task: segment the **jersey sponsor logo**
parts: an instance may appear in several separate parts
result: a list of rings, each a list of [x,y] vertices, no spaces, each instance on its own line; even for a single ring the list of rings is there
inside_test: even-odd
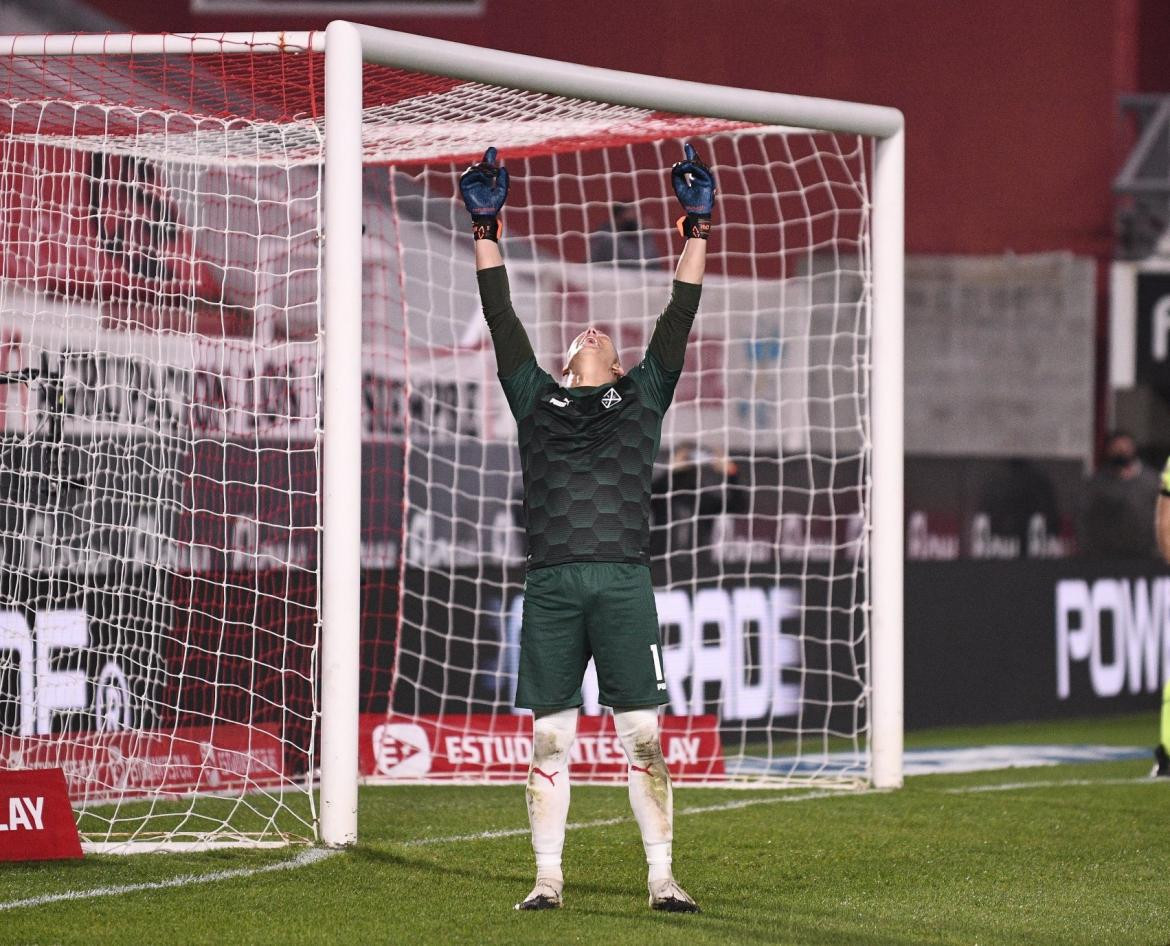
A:
[[[431,768],[432,757],[429,738],[422,727],[413,723],[387,723],[375,727],[372,737],[373,748],[376,765],[376,774],[398,777],[424,776]]]
[[[602,396],[601,403],[607,409],[611,408],[622,400],[621,395],[612,387]]]
[[[550,396],[549,403],[561,408],[567,407],[570,403],[570,399],[560,399]]]

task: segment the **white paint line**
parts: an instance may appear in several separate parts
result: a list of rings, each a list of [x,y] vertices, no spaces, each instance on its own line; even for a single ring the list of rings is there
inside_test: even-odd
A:
[[[1049,780],[1026,781],[969,786],[941,790],[946,794],[970,794],[1022,790],[1033,788],[1074,787],[1112,785],[1132,785],[1143,784],[1152,785],[1159,784],[1158,780],[1141,776],[1128,778]]]
[[[741,799],[731,802],[702,806],[695,806],[679,809],[674,813],[684,815],[689,815],[734,810],[757,806],[801,801],[832,797],[854,797],[876,793],[871,790],[856,792],[818,790],[787,794],[788,795]]]
[[[733,802],[676,809],[675,815],[691,815],[735,810],[759,805],[801,801],[819,798],[846,795],[853,798],[857,793],[845,793],[838,791],[813,791],[783,796],[772,796],[761,798],[739,799]],[[529,827],[490,830],[479,833],[414,839],[398,842],[403,846],[412,847],[486,840],[529,835]],[[612,826],[634,822],[632,815],[567,824],[565,830],[570,831]]]
[[[310,848],[300,852],[292,859],[256,867],[226,870],[197,874],[182,875],[162,881],[93,888],[43,895],[26,899],[0,903],[0,912],[27,907],[36,907],[58,902],[82,900],[137,892],[177,888],[247,877],[279,871],[293,870],[320,862],[340,851],[321,848]]]
[[[279,871],[292,870],[322,861],[342,851],[310,847],[292,859],[262,866],[180,876],[164,881],[95,888],[51,894],[0,904],[0,911],[142,891],[176,888],[252,876]],[[758,798],[741,798],[731,802],[677,809],[674,814],[685,816],[737,810],[751,807],[832,798],[851,798],[884,792],[849,792],[821,790]],[[1000,791],[1024,790],[1032,788],[1074,787],[1110,785],[1160,784],[1147,777],[1130,778],[1040,780],[970,786],[941,790],[946,794],[956,795]],[[478,833],[414,839],[398,842],[401,846],[411,847],[468,842],[528,835],[530,828],[518,828],[490,830]],[[566,830],[580,830],[631,823],[634,819],[630,816],[569,823]]]
[[[415,847],[477,841],[528,835],[530,831],[529,827],[490,830],[479,833],[413,839],[397,842],[400,846]],[[601,819],[593,821],[566,824],[567,831],[621,824],[631,820],[628,816],[608,819]]]
[[[693,815],[728,811],[757,806],[789,803],[828,798],[855,798],[861,796],[887,793],[873,790],[857,792],[829,791],[822,790],[758,798],[739,799],[732,802],[676,809],[675,815]],[[1071,787],[1110,785],[1154,784],[1155,780],[1144,777],[1126,778],[1049,780],[1026,781],[970,786],[941,790],[946,794],[958,795],[998,791],[1010,791],[1034,788]],[[488,840],[529,835],[529,826],[516,828],[488,830],[480,833],[410,839],[396,843],[406,847],[417,847]],[[584,822],[569,823],[565,829],[569,831],[612,826],[634,822],[632,815]]]

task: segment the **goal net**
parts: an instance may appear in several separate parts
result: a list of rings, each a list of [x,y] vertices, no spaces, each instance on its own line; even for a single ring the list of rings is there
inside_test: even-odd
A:
[[[485,143],[498,145],[512,180],[501,240],[515,304],[542,365],[558,377],[569,342],[588,324],[612,336],[626,367],[641,360],[656,318],[666,303],[681,245],[668,170],[691,140],[716,170],[720,192],[706,278],[683,374],[665,421],[652,501],[653,574],[662,633],[662,674],[667,696],[664,749],[676,782],[859,780],[865,778],[867,373],[869,308],[864,275],[867,216],[866,141],[527,98],[523,109],[581,108],[583,116],[549,121],[535,147],[509,138],[522,117],[511,94],[498,95],[489,112],[479,88],[471,114],[495,115],[456,148],[464,156]],[[455,184],[466,160],[380,170],[369,186],[386,189],[364,220],[382,253],[369,311],[389,316],[377,329],[400,339],[398,374],[410,380],[401,441],[406,455],[372,462],[372,467],[404,471],[394,515],[372,517],[403,536],[394,567],[366,576],[381,615],[372,622],[369,697],[391,717],[370,733],[375,773],[393,777],[516,779],[526,773],[530,721],[513,710],[523,597],[525,544],[515,426],[501,392],[474,282],[472,244]],[[583,689],[585,715],[573,754],[574,779],[625,780],[625,756],[598,703],[597,679],[590,663]]]
[[[471,236],[456,184],[461,170],[493,144],[512,173],[502,241],[515,304],[542,365],[557,376],[568,341],[589,323],[608,331],[628,366],[640,360],[681,248],[668,170],[691,141],[715,171],[720,189],[702,303],[664,434],[653,494],[653,569],[662,634],[665,756],[679,783],[864,784],[869,780],[872,139],[589,101],[366,64],[362,105],[362,295],[361,415],[360,576],[359,758],[361,775],[376,780],[516,781],[525,777],[531,723],[513,707],[525,558],[515,427],[500,390],[476,291]],[[314,780],[320,766],[322,562],[325,322],[359,316],[323,308],[325,73],[320,38],[203,41],[164,55],[144,37],[130,56],[16,47],[0,65],[0,768],[63,767],[84,837],[92,843],[278,843],[319,837]],[[573,772],[578,780],[621,781],[627,769],[589,668]]]

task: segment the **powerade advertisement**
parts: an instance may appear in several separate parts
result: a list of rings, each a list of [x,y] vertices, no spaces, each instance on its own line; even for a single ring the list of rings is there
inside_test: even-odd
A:
[[[1170,571],[1156,562],[1101,563],[1070,560],[1050,562],[990,562],[908,563],[906,570],[905,708],[907,728],[1149,711],[1161,705],[1161,685],[1170,675]]]

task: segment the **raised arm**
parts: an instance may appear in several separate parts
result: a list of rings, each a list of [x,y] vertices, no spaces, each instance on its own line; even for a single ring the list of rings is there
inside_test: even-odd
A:
[[[658,319],[647,350],[669,372],[681,371],[690,329],[699,306],[715,195],[717,191],[715,179],[709,167],[700,160],[694,148],[688,143],[685,147],[685,159],[673,166],[671,173],[672,184],[685,215],[678,220],[678,228],[685,241],[683,251],[677,266],[670,301]]]
[[[711,221],[717,188],[714,176],[710,169],[699,157],[693,146],[688,143],[684,147],[685,159],[672,167],[671,175],[672,185],[685,214],[678,222],[679,229],[685,240],[683,252],[676,269],[675,277],[678,281],[701,285],[705,270],[707,243],[711,228]]]
[[[481,301],[496,355],[498,374],[507,379],[534,356],[531,343],[511,304],[509,284],[498,242],[499,230],[498,216],[507,196],[509,184],[508,170],[497,163],[497,150],[491,146],[485,153],[481,162],[468,168],[460,178],[460,191],[471,218],[477,276]]]
[[[705,271],[707,244],[707,238],[687,238],[683,250],[676,268],[674,278],[678,281],[698,285],[702,284]]]

